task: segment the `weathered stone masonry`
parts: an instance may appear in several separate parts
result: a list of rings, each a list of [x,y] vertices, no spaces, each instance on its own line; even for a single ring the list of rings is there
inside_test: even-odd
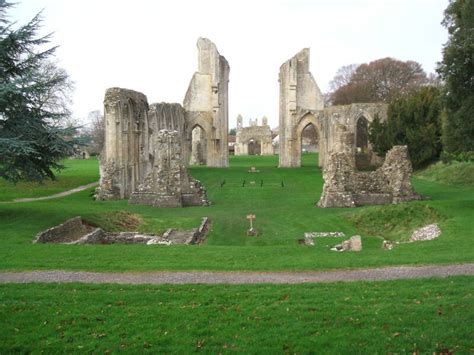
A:
[[[313,125],[317,132],[319,144],[319,166],[324,166],[330,154],[334,152],[347,152],[358,168],[365,168],[371,165],[379,165],[382,161],[373,153],[367,138],[369,125],[377,115],[382,120],[386,120],[387,104],[354,104],[324,108],[324,102],[323,97],[309,69],[310,49],[303,49],[292,58],[283,64],[280,69],[279,79],[280,85],[279,122],[279,167],[299,167],[301,163],[301,143],[303,130],[309,125]]]
[[[394,146],[387,154],[384,162],[382,166],[376,170],[371,172],[359,172],[355,170],[350,154],[342,152],[335,152],[331,154],[324,168],[323,174],[324,182],[323,192],[318,205],[320,207],[354,207],[364,205],[397,204],[401,202],[421,199],[421,196],[416,193],[411,185],[410,178],[412,171],[412,166],[408,156],[408,151],[407,146]]]
[[[201,128],[204,132],[205,159],[207,166],[216,167],[228,167],[228,87],[230,67],[226,59],[218,51],[214,43],[207,39],[200,37],[197,44],[198,48],[198,71],[194,73],[185,96],[183,105],[185,110],[187,149],[185,159],[187,163],[190,158],[192,139],[192,131],[197,126]]]

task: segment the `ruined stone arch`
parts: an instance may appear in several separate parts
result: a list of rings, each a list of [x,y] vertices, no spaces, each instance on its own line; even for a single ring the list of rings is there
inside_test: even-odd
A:
[[[214,127],[210,125],[209,121],[202,115],[200,114],[195,117],[186,123],[186,140],[187,142],[186,146],[187,148],[184,154],[186,164],[195,165],[207,165],[209,156],[208,147],[212,142],[214,131]],[[196,127],[202,131],[199,137],[199,142],[196,141],[197,136],[193,142],[193,133]]]
[[[314,127],[317,133],[318,137],[319,155],[324,154],[324,142],[322,138],[322,129],[321,124],[314,114],[311,112],[306,112],[300,119],[298,124],[296,125],[294,135],[296,138],[296,144],[295,146],[297,166],[301,166],[302,142],[302,135],[304,130],[310,125]]]

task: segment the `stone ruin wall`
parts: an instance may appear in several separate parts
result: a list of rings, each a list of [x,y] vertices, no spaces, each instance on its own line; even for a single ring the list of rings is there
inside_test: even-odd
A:
[[[150,205],[154,207],[178,207],[208,205],[206,194],[200,182],[192,178],[188,174],[182,158],[183,149],[181,133],[175,130],[161,129],[153,134],[152,143],[150,146],[151,166],[150,170],[144,180],[131,195],[129,202],[131,204],[141,204]]]
[[[188,175],[183,157],[187,148],[182,139],[185,129],[184,109],[180,104],[172,103],[159,103],[148,105],[146,96],[131,90],[116,88],[111,88],[106,91],[104,106],[106,124],[105,143],[104,150],[101,156],[100,167],[101,179],[95,196],[100,200],[121,199],[130,198],[130,203],[137,204],[148,204],[157,207],[175,207],[195,205],[204,205],[208,204],[204,189],[199,182]]]
[[[314,126],[318,135],[319,166],[323,167],[332,152],[347,152],[352,155],[351,159],[358,164],[358,168],[366,168],[372,165],[380,165],[383,161],[373,153],[369,143],[365,152],[358,152],[356,147],[357,133],[357,122],[363,116],[369,125],[377,114],[381,120],[385,120],[387,115],[387,104],[368,104],[364,103],[339,106],[324,107],[323,97],[309,69],[310,49],[304,49],[281,66],[279,76],[280,87],[279,118],[279,167],[301,167],[301,150],[302,132],[310,123]]]
[[[279,167],[299,167],[301,164],[301,132],[298,132],[299,121],[304,118],[306,112],[310,112],[320,110],[324,108],[324,101],[323,96],[312,75],[309,70],[309,62],[310,50],[307,48],[299,52],[292,58],[281,65],[279,75],[280,90],[279,115]],[[319,125],[314,118],[306,117],[308,124],[312,121],[315,125]]]
[[[319,207],[353,207],[365,205],[396,204],[402,202],[421,199],[421,196],[416,193],[411,184],[410,179],[412,172],[412,166],[408,156],[408,150],[407,146],[394,146],[386,155],[385,161],[381,167],[374,171],[370,172],[360,172],[355,170],[351,154],[344,152],[337,152],[331,153],[323,172],[324,183],[323,192],[318,204]]]
[[[198,71],[194,73],[185,96],[183,105],[185,110],[186,130],[186,136],[188,148],[185,160],[189,162],[192,142],[192,130],[197,126],[204,130],[205,150],[206,155],[205,159],[207,166],[216,167],[228,167],[228,85],[230,68],[226,59],[218,51],[214,43],[205,38],[199,38],[197,43],[198,49]]]
[[[262,117],[262,124],[260,127],[257,120],[251,121],[248,127],[243,127],[242,118],[241,114],[237,118],[236,140],[235,147],[235,155],[249,155],[249,144],[252,139],[255,141],[260,143],[260,155],[273,155],[274,150],[272,144],[272,133],[270,128],[268,125],[268,121],[266,117]]]
[[[111,88],[106,91],[104,102],[105,136],[105,146],[100,158],[100,184],[97,194],[98,199],[127,199],[143,180],[149,168],[148,105],[146,96],[136,91],[118,88]]]

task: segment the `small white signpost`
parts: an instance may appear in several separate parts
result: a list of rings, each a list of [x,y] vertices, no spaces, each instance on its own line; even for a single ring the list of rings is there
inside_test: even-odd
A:
[[[256,219],[256,215],[254,214],[249,214],[245,217],[249,220],[250,224],[250,228],[247,232],[247,235],[250,236],[255,236],[257,235],[257,231],[253,228],[253,220]]]

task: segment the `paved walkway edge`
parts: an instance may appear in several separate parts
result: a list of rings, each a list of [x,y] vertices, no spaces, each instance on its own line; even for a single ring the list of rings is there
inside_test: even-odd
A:
[[[279,284],[319,283],[330,282],[373,281],[405,279],[413,279],[433,277],[445,277],[463,275],[474,275],[474,264],[457,264],[451,265],[405,266],[350,270],[341,270],[314,272],[157,272],[111,273],[95,272],[53,271],[9,272],[0,272],[0,283],[27,283],[31,282],[50,283],[86,283],[105,284],[109,283],[118,284],[256,284],[260,283]]]
[[[87,189],[93,187],[98,186],[99,182],[95,182],[80,186],[70,190],[65,191],[52,195],[40,197],[32,198],[21,198],[15,199],[12,201],[4,201],[4,203],[16,203],[27,202],[40,201],[45,200],[54,199],[67,196]]]

